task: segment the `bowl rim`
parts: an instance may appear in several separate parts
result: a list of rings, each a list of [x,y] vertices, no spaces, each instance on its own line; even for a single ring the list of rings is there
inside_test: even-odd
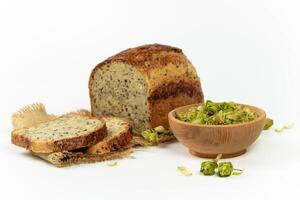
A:
[[[202,103],[191,104],[179,107],[178,107],[174,109],[168,113],[168,118],[172,120],[177,123],[180,123],[184,125],[198,127],[218,128],[227,127],[225,128],[232,127],[237,127],[255,123],[262,120],[266,118],[266,114],[264,110],[255,106],[250,105],[246,104],[239,103],[233,102],[236,104],[247,107],[248,108],[255,112],[255,113],[259,115],[260,116],[251,121],[236,124],[220,125],[215,125],[199,124],[195,124],[188,122],[183,121],[176,118],[175,115],[176,111],[189,107],[198,106],[203,104],[206,102],[202,102]],[[256,109],[258,111],[256,111],[252,109]],[[256,112],[259,111],[259,113]]]

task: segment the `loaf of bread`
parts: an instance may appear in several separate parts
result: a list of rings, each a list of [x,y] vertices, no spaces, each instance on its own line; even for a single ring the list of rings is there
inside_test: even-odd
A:
[[[125,120],[121,118],[113,117],[104,117],[103,119],[105,120],[107,129],[107,136],[103,140],[96,144],[89,147],[88,148],[87,153],[92,154],[102,154],[107,153],[121,149],[125,146],[129,145],[131,143],[132,137],[131,128],[128,122]]]
[[[153,128],[161,125],[168,128],[168,121],[167,116],[168,112],[177,107],[189,104],[203,102],[203,95],[199,78],[194,67],[191,63],[179,48],[157,44],[151,44],[129,49],[107,59],[96,66],[90,76],[89,87],[92,115],[97,117],[104,116],[114,116],[128,119],[133,127],[133,132],[140,135],[143,130],[149,128]]]
[[[46,153],[66,151],[76,149],[93,145],[97,143],[107,136],[107,131],[106,126],[104,120],[76,114],[68,114],[70,115],[65,115],[47,122],[41,123],[30,127],[18,129],[13,131],[11,137],[12,143],[16,145],[30,150],[37,153]]]

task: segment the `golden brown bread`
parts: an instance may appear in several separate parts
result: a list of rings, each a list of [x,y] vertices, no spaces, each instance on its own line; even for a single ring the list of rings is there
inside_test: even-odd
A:
[[[121,52],[111,57],[97,65],[92,72],[90,77],[89,84],[91,108],[93,116],[101,116],[109,115],[123,117],[129,119],[133,126],[134,133],[139,134],[147,128],[153,128],[161,125],[167,128],[169,127],[167,117],[168,112],[177,107],[189,104],[203,102],[203,94],[200,83],[200,80],[195,69],[191,63],[182,52],[181,49],[169,46],[157,44],[151,44],[129,49]]]
[[[75,114],[69,114],[56,118],[52,120],[34,125],[30,127],[26,127],[12,131],[11,138],[12,143],[16,145],[30,150],[34,152],[41,153],[47,153],[64,151],[76,149],[93,145],[97,143],[107,136],[107,131],[105,123],[103,119],[99,119]]]
[[[103,119],[105,120],[107,129],[107,137],[98,143],[89,147],[88,146],[87,153],[92,154],[101,154],[119,150],[120,149],[121,149],[125,146],[126,146],[130,145],[132,138],[132,136],[131,127],[127,121],[121,118],[115,117],[104,117]]]

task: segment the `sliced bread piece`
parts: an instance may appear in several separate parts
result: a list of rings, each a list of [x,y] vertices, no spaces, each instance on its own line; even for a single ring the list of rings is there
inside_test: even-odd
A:
[[[12,132],[11,137],[12,143],[18,146],[23,147],[37,153],[45,153],[58,152],[76,149],[93,145],[97,143],[103,139],[107,135],[107,131],[104,120],[76,114],[68,114],[52,120],[47,122],[42,123],[29,127],[18,129]]]
[[[121,118],[115,117],[104,117],[103,119],[105,120],[108,134],[106,138],[98,143],[92,146],[88,147],[87,153],[92,154],[102,154],[110,152],[115,151],[122,148],[127,145],[129,145],[132,139],[131,127],[127,121]]]

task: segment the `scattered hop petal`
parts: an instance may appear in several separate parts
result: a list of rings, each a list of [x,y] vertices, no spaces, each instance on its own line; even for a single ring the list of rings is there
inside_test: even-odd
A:
[[[284,128],[282,127],[283,128],[277,128],[273,130],[278,133],[283,132]]]
[[[282,127],[285,129],[291,129],[293,126],[293,124],[287,124]]]
[[[276,128],[274,131],[278,133],[282,132],[286,129],[291,129],[293,126],[293,124],[288,124],[284,125],[284,126],[280,128]]]
[[[192,176],[192,173],[188,171],[185,167],[181,166],[178,166],[177,169],[179,172],[185,176]]]
[[[118,164],[115,160],[115,162],[107,163],[107,166],[112,167],[116,166]]]
[[[232,173],[232,175],[241,175],[243,172],[243,170],[239,169],[234,169]]]

